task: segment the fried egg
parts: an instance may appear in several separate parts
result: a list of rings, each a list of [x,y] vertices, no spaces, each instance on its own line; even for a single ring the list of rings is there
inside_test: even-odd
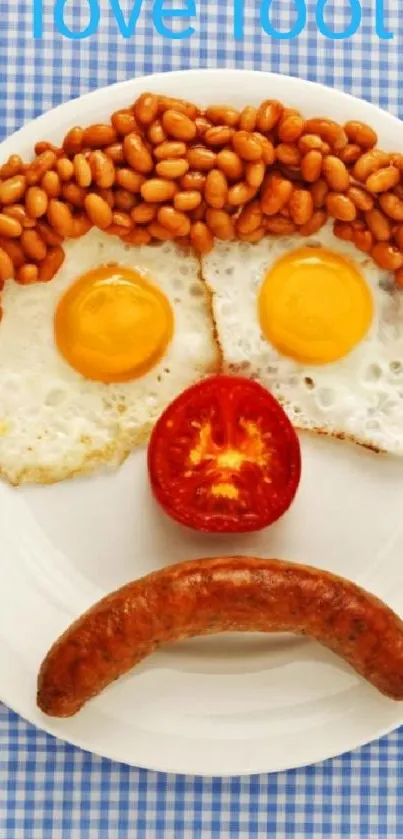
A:
[[[65,242],[65,263],[50,283],[21,286],[12,281],[7,283],[2,296],[3,317],[0,323],[0,474],[14,485],[26,482],[50,483],[78,474],[88,474],[103,464],[118,465],[135,446],[145,441],[157,417],[181,391],[205,375],[216,370],[220,357],[214,335],[210,296],[201,278],[198,259],[171,243],[138,247],[123,244],[119,239],[93,229],[83,238]]]
[[[273,393],[283,405],[295,426],[353,440],[369,447],[403,456],[403,295],[395,289],[392,276],[377,267],[371,259],[348,242],[339,241],[328,226],[307,240],[298,236],[266,238],[257,244],[219,242],[211,253],[203,258],[202,269],[204,277],[213,294],[213,310],[226,371],[243,374],[256,379]]]

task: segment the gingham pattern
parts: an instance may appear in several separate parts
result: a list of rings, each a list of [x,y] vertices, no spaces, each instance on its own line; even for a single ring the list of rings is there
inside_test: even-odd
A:
[[[128,768],[91,756],[42,734],[0,705],[0,839],[67,839],[71,837],[122,837],[154,839],[189,837],[205,839],[209,837],[298,839],[398,837],[403,834],[403,773],[399,752],[403,747],[403,730],[349,755],[310,768],[271,776],[226,780],[168,776]],[[385,0],[385,28],[394,33],[394,39],[381,41],[375,34],[375,0],[363,0],[362,27],[352,39],[330,41],[316,31],[313,0],[307,1],[308,22],[304,33],[290,41],[275,41],[259,30],[259,0],[245,0],[245,32],[243,42],[233,39],[233,0],[199,0],[195,35],[185,41],[171,41],[156,34],[151,23],[152,0],[144,0],[134,38],[122,39],[107,0],[101,0],[101,19],[97,34],[86,40],[72,42],[55,33],[53,26],[53,0],[42,0],[45,37],[40,41],[32,41],[32,0],[0,0],[0,139],[30,119],[57,104],[106,84],[151,72],[200,67],[232,67],[270,70],[320,81],[376,103],[403,117],[403,54],[402,50],[403,20],[397,0]],[[87,22],[87,0],[68,0],[65,11],[65,24],[83,29]],[[336,29],[343,29],[348,18],[349,0],[326,2],[326,21]],[[285,31],[293,20],[293,0],[272,0],[272,23]],[[133,0],[121,0],[121,7],[127,16]]]

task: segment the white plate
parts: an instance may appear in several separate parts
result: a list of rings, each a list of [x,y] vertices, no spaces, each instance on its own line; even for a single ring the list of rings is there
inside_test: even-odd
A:
[[[45,717],[35,708],[36,671],[49,645],[73,619],[107,591],[163,565],[186,558],[234,552],[276,556],[314,564],[349,577],[369,588],[403,614],[403,521],[401,515],[403,462],[370,454],[351,445],[303,436],[303,480],[292,510],[275,526],[262,534],[235,538],[207,538],[184,530],[163,518],[150,498],[143,451],[135,452],[115,474],[73,480],[51,487],[14,489],[0,483],[1,580],[0,593],[0,694],[3,700],[27,719],[56,736],[94,752],[127,763],[160,770],[209,775],[234,775],[286,769],[334,756],[388,732],[403,721],[403,705],[381,697],[336,658],[315,644],[295,637],[232,636],[190,641],[159,652],[92,702],[76,717],[62,722]],[[257,103],[268,96],[278,98],[310,115],[324,114],[339,120],[362,119],[377,128],[384,148],[403,147],[403,124],[376,108],[342,93],[296,79],[255,72],[215,70],[166,74],[118,84],[62,106],[31,123],[0,146],[1,161],[14,151],[28,156],[35,141],[44,138],[57,142],[71,125],[100,121],[147,89],[183,96],[198,102]]]

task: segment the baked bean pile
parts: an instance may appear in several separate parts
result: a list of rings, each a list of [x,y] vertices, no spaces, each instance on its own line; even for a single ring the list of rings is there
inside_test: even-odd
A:
[[[259,242],[265,235],[314,234],[332,217],[335,235],[371,255],[378,265],[395,273],[396,283],[403,287],[403,154],[386,153],[377,147],[377,136],[370,126],[354,120],[342,126],[327,118],[306,119],[296,110],[285,107],[277,100],[267,100],[257,108],[249,106],[240,111],[230,106],[213,106],[201,111],[193,103],[145,92],[131,107],[113,113],[110,123],[71,128],[60,148],[44,141],[36,144],[34,161],[27,163],[13,154],[0,170],[0,283],[13,276],[21,284],[50,281],[64,261],[63,239],[84,235],[93,225],[134,245],[174,239],[183,244],[191,244],[198,253],[206,253],[213,247],[214,239]]]

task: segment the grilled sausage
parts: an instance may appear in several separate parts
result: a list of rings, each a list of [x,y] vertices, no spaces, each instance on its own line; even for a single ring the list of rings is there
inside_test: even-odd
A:
[[[102,599],[71,625],[48,652],[39,672],[37,701],[40,709],[48,715],[62,717],[74,715],[85,703],[163,644],[191,637],[233,631],[291,632],[311,637],[338,654],[382,693],[396,700],[403,700],[403,623],[393,611],[378,599],[351,582],[322,570],[274,559],[239,557],[224,557],[188,561],[160,570],[131,583]]]

